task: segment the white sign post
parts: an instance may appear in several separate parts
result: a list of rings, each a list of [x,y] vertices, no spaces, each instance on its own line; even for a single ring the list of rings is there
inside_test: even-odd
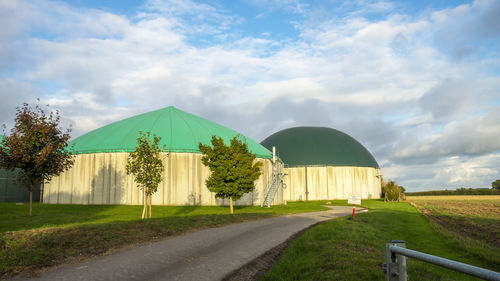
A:
[[[356,204],[359,205],[361,205],[361,195],[359,194],[348,194],[348,204],[353,204],[353,210],[352,217],[356,216],[355,215],[355,208]]]

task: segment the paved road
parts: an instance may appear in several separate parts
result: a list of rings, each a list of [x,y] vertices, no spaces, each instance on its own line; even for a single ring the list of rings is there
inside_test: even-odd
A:
[[[39,278],[29,278],[17,277],[12,280],[69,280],[73,281],[82,280],[220,280],[226,275],[248,263],[274,247],[284,242],[295,233],[316,223],[336,217],[348,215],[352,212],[352,207],[346,207],[336,206],[327,211],[284,216],[241,223],[189,233],[182,235],[167,238],[163,240],[106,256],[97,258],[85,263],[63,266],[45,273]]]

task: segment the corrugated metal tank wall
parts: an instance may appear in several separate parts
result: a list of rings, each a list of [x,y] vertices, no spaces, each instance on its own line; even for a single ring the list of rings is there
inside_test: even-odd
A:
[[[131,175],[126,175],[126,166],[128,153],[97,153],[95,154],[80,154],[75,156],[74,166],[45,185],[44,196],[44,203],[61,204],[142,204],[142,193],[137,186]],[[217,199],[207,188],[204,181],[209,177],[210,170],[202,164],[201,159],[202,155],[197,153],[161,153],[165,167],[163,180],[158,190],[153,196],[153,204],[158,205],[229,205],[229,200]],[[268,180],[272,171],[271,159],[256,159],[263,163],[262,174],[255,184],[256,188],[253,193],[246,194],[234,204],[238,205],[260,205],[267,190]],[[272,204],[281,204],[283,200],[283,192],[281,188]]]
[[[320,200],[347,199],[349,193],[361,194],[363,199],[373,199],[380,198],[381,192],[381,183],[380,178],[376,176],[380,174],[380,169],[369,167],[356,167],[312,166],[310,167],[301,167],[285,168],[285,173],[287,174],[284,178],[284,182],[287,186],[283,192],[284,200],[296,201],[301,200]]]

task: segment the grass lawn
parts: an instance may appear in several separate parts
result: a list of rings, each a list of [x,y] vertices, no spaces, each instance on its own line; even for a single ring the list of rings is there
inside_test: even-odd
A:
[[[393,240],[405,240],[407,248],[467,263],[497,271],[500,271],[500,248],[494,248],[483,253],[479,249],[484,249],[488,241],[473,241],[469,239],[458,239],[459,235],[447,235],[439,231],[435,224],[409,203],[385,203],[379,200],[364,200],[362,205],[371,211],[357,215],[353,221],[343,217],[325,222],[310,230],[293,242],[276,265],[264,276],[261,280],[387,280],[382,270],[382,264],[385,260],[385,244]],[[409,258],[408,263],[408,280],[478,280],[471,277]]]
[[[33,217],[28,216],[29,204],[19,205],[12,203],[0,203],[0,232],[24,230],[43,228],[60,227],[81,226],[89,224],[102,224],[131,221],[140,221],[140,217],[142,213],[142,206],[122,205],[53,205],[47,204],[41,205],[34,202],[33,209]],[[235,215],[242,215],[265,216],[295,213],[326,210],[327,208],[321,206],[327,201],[311,201],[307,202],[290,202],[286,205],[271,206],[273,208],[263,208],[259,206],[235,206]],[[152,219],[165,219],[178,216],[182,217],[189,216],[220,215],[229,215],[229,207],[225,206],[153,206],[152,211]]]
[[[494,196],[482,195],[470,196],[465,195],[461,196],[412,196],[407,199],[423,213],[430,220],[431,224],[436,231],[448,238],[454,240],[461,241],[461,244],[471,256],[474,256],[500,271],[500,196]],[[483,257],[492,257],[491,259]]]
[[[262,208],[258,206],[236,207],[234,215],[229,215],[229,207],[209,206],[153,206],[153,218],[148,221],[141,221],[142,206],[90,205],[46,205],[34,204],[33,211],[33,218],[28,216],[28,205],[16,205],[12,203],[0,203],[0,279],[19,273],[34,274],[47,267],[64,263],[82,260],[134,244],[153,241],[160,238],[200,229],[233,223],[285,214],[326,210],[322,205],[324,201],[298,203],[291,202],[287,205],[275,206],[271,208]]]

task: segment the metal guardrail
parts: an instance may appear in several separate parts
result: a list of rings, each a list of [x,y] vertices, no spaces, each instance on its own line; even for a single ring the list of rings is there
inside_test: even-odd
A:
[[[386,244],[386,263],[384,263],[384,271],[387,275],[387,281],[407,281],[406,261],[406,257],[410,257],[419,260],[430,263],[453,270],[474,276],[486,280],[500,281],[500,273],[463,263],[435,256],[405,248],[405,240],[393,240],[392,242]]]

